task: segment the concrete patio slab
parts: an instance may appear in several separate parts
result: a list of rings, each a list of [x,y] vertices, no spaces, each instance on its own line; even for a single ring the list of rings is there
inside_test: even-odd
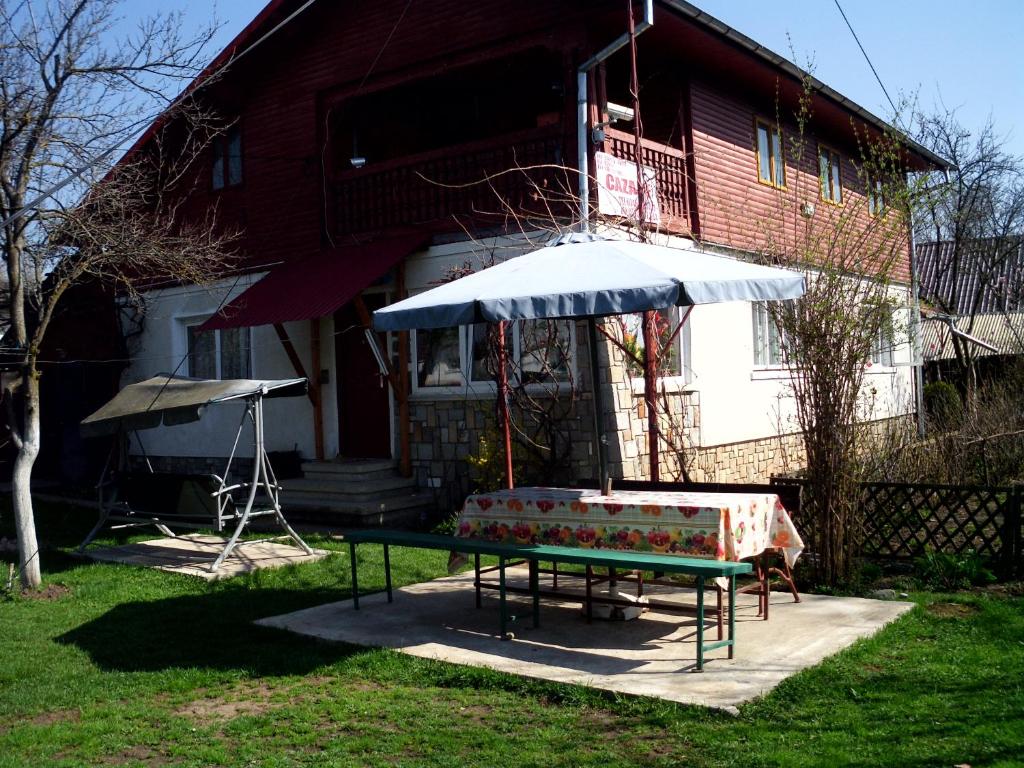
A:
[[[218,536],[202,534],[189,534],[112,547],[87,548],[84,555],[94,560],[141,566],[212,580],[228,578],[260,569],[316,561],[330,554],[327,550],[314,550],[314,555],[308,555],[300,548],[283,542],[291,540],[286,537],[282,540],[244,541],[237,545],[215,573],[208,570],[224,547],[226,539]]]
[[[585,623],[579,602],[542,600],[539,629],[532,628],[529,601],[510,596],[511,610],[520,616],[511,626],[516,639],[502,642],[498,637],[498,601],[495,593],[486,589],[482,609],[475,610],[472,572],[397,589],[391,606],[382,593],[360,598],[360,611],[353,610],[351,601],[333,603],[261,620],[256,623],[331,641],[390,648],[416,656],[491,669],[554,682],[578,684],[621,693],[648,696],[736,712],[739,705],[770,691],[784,679],[874,633],[912,608],[912,603],[806,595],[798,605],[787,593],[772,593],[769,622],[757,618],[757,596],[738,596],[736,659],[728,660],[726,648],[707,653],[704,673],[694,673],[696,650],[694,617],[650,611],[637,620]],[[525,586],[525,571],[509,580]],[[693,604],[693,590],[679,596]],[[714,640],[714,628],[708,631],[707,640]]]

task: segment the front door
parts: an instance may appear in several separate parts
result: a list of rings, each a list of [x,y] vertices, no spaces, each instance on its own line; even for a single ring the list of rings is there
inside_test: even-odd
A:
[[[339,446],[341,456],[353,458],[391,458],[390,394],[388,382],[382,375],[354,306],[350,304],[335,313],[335,352],[339,426]],[[371,294],[363,297],[369,313],[385,305],[384,295]],[[386,353],[385,334],[377,334],[381,350]]]

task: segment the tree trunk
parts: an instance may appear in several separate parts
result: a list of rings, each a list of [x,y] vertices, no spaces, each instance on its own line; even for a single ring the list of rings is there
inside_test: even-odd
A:
[[[21,443],[15,460],[12,479],[14,516],[19,555],[22,588],[33,589],[40,587],[41,579],[38,545],[36,533],[30,483],[33,466],[39,453],[40,445],[39,381],[37,372],[30,367],[24,377],[24,390],[22,394],[24,409],[24,421],[21,432]]]

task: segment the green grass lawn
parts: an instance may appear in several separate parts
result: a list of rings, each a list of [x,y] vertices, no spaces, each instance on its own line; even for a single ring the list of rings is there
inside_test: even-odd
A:
[[[253,620],[349,596],[349,553],[327,538],[310,537],[311,545],[340,551],[324,561],[213,583],[138,568],[81,562],[52,547],[69,547],[91,520],[89,514],[51,506],[40,513],[40,536],[51,544],[43,559],[46,583],[68,588],[51,590],[50,599],[0,599],[0,766],[183,766],[412,765],[441,766],[896,765],[901,766],[1024,765],[1024,600],[993,595],[914,595],[918,608],[874,637],[783,683],[768,697],[742,707],[738,717],[653,700],[636,699],[403,656],[393,652],[327,644],[252,625]],[[445,573],[446,553],[395,549],[392,559],[397,584],[427,580]],[[360,587],[384,586],[380,548],[360,548]]]

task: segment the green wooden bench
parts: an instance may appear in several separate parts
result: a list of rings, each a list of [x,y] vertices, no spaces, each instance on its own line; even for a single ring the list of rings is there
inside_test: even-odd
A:
[[[387,601],[392,603],[393,597],[389,547],[398,546],[463,552],[467,554],[496,556],[498,560],[500,616],[500,638],[509,639],[508,626],[506,567],[510,560],[522,560],[529,564],[529,579],[534,627],[539,626],[539,562],[547,562],[583,565],[586,569],[586,606],[588,619],[592,611],[592,572],[595,567],[626,570],[652,571],[690,575],[696,578],[697,606],[697,650],[696,671],[702,671],[705,652],[727,646],[729,658],[733,658],[735,643],[735,576],[752,572],[752,565],[742,562],[727,562],[705,559],[612,550],[596,550],[548,545],[514,545],[442,535],[392,530],[362,530],[346,533],[343,539],[350,544],[353,605],[359,610],[359,596],[356,549],[359,543],[383,544]],[[706,581],[724,577],[728,582],[728,637],[711,643],[704,643],[705,616],[704,593]],[[476,579],[478,608],[479,606],[479,574]]]

